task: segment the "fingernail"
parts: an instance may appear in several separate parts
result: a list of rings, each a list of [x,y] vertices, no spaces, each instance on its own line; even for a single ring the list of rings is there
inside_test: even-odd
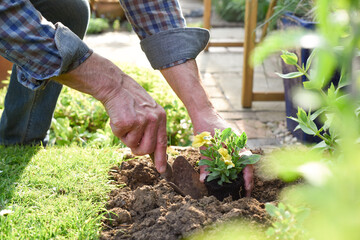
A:
[[[161,174],[165,172],[166,170],[166,166],[160,166],[158,170],[159,173]]]
[[[204,182],[205,179],[207,175],[206,173],[202,173],[201,175],[200,173],[200,182]]]

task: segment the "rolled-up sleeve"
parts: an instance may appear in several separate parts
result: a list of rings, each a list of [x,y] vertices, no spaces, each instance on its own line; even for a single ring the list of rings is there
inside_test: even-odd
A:
[[[151,64],[154,69],[162,69],[186,62],[189,59],[194,59],[207,45],[209,38],[209,32],[201,28],[187,28],[185,20],[182,14],[180,6],[177,0],[119,0],[125,11],[127,18],[132,25],[134,30],[141,40],[141,46]]]
[[[3,0],[0,4],[0,54],[17,65],[18,79],[25,87],[35,90],[41,87],[50,78],[69,71],[75,68],[83,62],[91,55],[92,51],[85,43],[66,27],[59,23],[53,24],[42,17],[29,1],[25,0]]]

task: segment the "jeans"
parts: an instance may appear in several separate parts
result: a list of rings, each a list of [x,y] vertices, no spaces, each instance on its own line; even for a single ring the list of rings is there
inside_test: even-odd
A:
[[[30,90],[18,82],[15,65],[14,65],[4,104],[4,110],[0,122],[0,144],[5,145],[42,144],[46,145],[48,138],[50,126],[57,100],[63,86],[55,81],[49,81],[45,88],[35,91]],[[38,11],[49,21],[55,23],[60,22],[66,26],[81,38],[85,35],[90,15],[89,5],[88,0],[31,0],[31,2]]]

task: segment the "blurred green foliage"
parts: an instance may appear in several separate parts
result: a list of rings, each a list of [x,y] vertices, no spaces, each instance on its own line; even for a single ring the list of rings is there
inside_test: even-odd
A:
[[[89,25],[88,24],[87,34],[97,34],[101,33],[109,28],[109,23],[107,19],[103,18],[92,18],[94,17],[90,18]]]
[[[297,16],[302,17],[308,18],[312,18],[314,14],[315,8],[314,0],[278,0],[276,5],[273,10],[275,10],[274,15],[280,15],[286,12],[290,12]]]
[[[331,148],[313,148],[305,147],[288,149],[273,153],[268,160],[267,171],[272,173],[287,181],[292,181],[301,177],[305,182],[286,189],[282,194],[282,201],[297,208],[305,207],[310,209],[309,217],[305,219],[299,230],[304,230],[310,234],[305,239],[333,240],[338,239],[360,239],[360,197],[360,118],[359,114],[360,104],[360,75],[355,64],[358,60],[360,44],[360,2],[352,0],[319,0],[314,3],[318,23],[316,31],[293,30],[284,32],[275,32],[264,41],[256,50],[253,58],[255,62],[260,62],[269,55],[284,49],[291,49],[300,47],[316,49],[316,53],[312,61],[312,67],[306,71],[308,81],[304,82],[303,96],[315,95],[321,100],[315,103],[324,109],[325,116],[321,118],[324,132],[314,126],[311,121],[315,118],[310,113],[314,102],[305,101],[298,115],[299,127],[306,132],[323,133],[325,145],[330,143]],[[332,85],[326,91],[325,89],[337,69],[341,69],[341,77],[338,87]],[[298,66],[299,72],[306,70],[307,66]],[[291,63],[292,56],[287,56],[287,62]],[[327,138],[326,134],[336,136],[332,138]],[[278,235],[274,235],[279,239],[283,239]]]
[[[309,238],[308,234],[302,225],[304,221],[309,215],[309,209],[305,208],[296,208],[290,205],[284,205],[283,203],[279,203],[277,207],[269,203],[265,205],[266,210],[275,221],[272,223],[272,227],[269,227],[266,232],[266,235],[270,238],[289,240],[298,239],[307,239]]]
[[[222,18],[227,21],[232,22],[244,22],[245,12],[245,6],[246,0],[215,0],[214,2],[216,10],[216,11],[220,16]],[[265,19],[266,14],[269,4],[269,0],[262,0],[264,1],[259,1],[258,6],[258,21],[261,21]]]

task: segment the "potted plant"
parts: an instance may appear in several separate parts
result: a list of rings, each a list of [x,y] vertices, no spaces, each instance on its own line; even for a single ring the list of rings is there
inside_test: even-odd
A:
[[[213,137],[211,136],[210,132],[203,132],[195,136],[192,146],[194,147],[201,148],[200,152],[204,158],[199,161],[198,166],[207,165],[207,170],[209,174],[205,180],[205,184],[208,190],[209,195],[213,195],[221,201],[225,198],[231,195],[233,200],[240,199],[240,190],[242,198],[245,194],[244,181],[242,171],[246,165],[255,163],[260,159],[260,155],[253,154],[249,151],[244,151],[247,139],[245,132],[244,132],[239,136],[230,128],[223,130],[215,129],[215,133]]]
[[[297,129],[298,122],[292,121],[298,112],[298,106],[293,100],[294,92],[303,87],[303,82],[308,81],[309,80],[305,74],[288,77],[287,76],[294,72],[298,71],[295,64],[287,64],[284,60],[284,56],[289,56],[283,53],[282,57],[283,61],[281,62],[283,75],[279,74],[283,79],[285,98],[285,104],[287,120],[286,119],[287,128],[299,141],[307,143],[320,142],[321,140],[319,137],[310,135]],[[293,28],[300,28],[310,30],[314,30],[316,26],[315,16],[314,15],[315,5],[313,0],[279,0],[275,9],[275,14],[278,18],[277,25],[280,30],[287,30]],[[292,53],[296,55],[297,66],[305,66],[309,69],[311,61],[308,61],[313,49],[303,48],[293,49]]]

